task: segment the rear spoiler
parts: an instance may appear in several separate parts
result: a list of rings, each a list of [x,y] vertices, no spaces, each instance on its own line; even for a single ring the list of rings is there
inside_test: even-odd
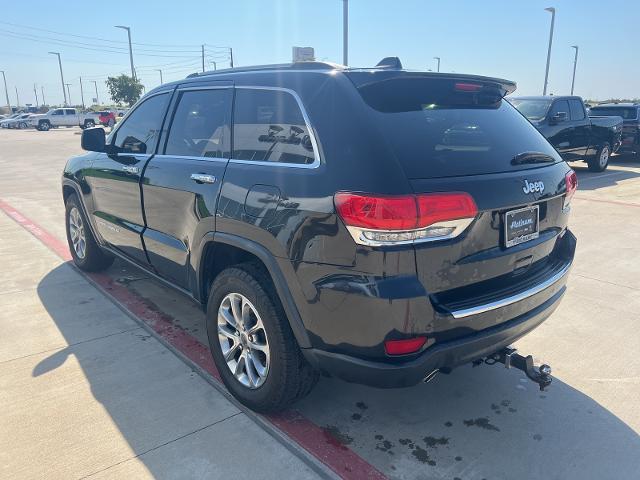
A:
[[[477,84],[497,88],[500,92],[502,97],[512,94],[516,90],[517,85],[514,81],[498,78],[467,74],[424,72],[420,72],[401,70],[388,70],[384,68],[376,69],[354,69],[344,72],[359,89],[368,85],[394,79],[407,79],[418,78],[451,81],[461,84],[466,84],[470,85]]]

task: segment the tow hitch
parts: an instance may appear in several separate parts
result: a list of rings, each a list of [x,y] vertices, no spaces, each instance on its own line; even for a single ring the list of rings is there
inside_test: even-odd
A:
[[[525,357],[517,353],[517,349],[510,347],[506,347],[484,359],[484,363],[491,365],[498,363],[504,364],[506,368],[516,368],[524,372],[530,380],[538,384],[541,392],[552,383],[551,368],[549,365],[543,364],[538,367],[534,366],[533,357],[529,355]]]

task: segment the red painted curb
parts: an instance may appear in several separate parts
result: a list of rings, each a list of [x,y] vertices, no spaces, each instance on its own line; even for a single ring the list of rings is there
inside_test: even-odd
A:
[[[297,411],[292,409],[281,413],[264,416],[270,423],[341,477],[348,480],[387,479],[383,474],[348,447],[340,443],[329,432],[313,423]],[[104,293],[123,306],[132,314],[148,325],[158,334],[192,361],[220,382],[220,377],[212,359],[208,348],[186,331],[174,324],[171,317],[157,309],[143,298],[114,281],[107,274],[79,272],[92,280]],[[0,209],[17,223],[37,238],[46,246],[64,260],[69,261],[71,257],[67,243],[62,241],[35,223],[0,198]]]

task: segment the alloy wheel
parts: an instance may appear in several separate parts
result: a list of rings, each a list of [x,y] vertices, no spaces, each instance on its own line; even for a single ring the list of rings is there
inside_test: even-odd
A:
[[[75,206],[69,211],[69,233],[76,256],[81,259],[84,259],[86,254],[86,238],[83,220],[79,211]]]
[[[603,168],[607,165],[609,156],[609,150],[606,146],[602,148],[599,159],[599,165],[602,169]]]
[[[253,304],[245,297],[238,293],[230,293],[224,297],[218,309],[217,328],[219,341],[222,353],[227,366],[237,380],[246,387],[252,389],[259,388],[267,378],[270,362],[270,351],[266,332],[261,318]]]

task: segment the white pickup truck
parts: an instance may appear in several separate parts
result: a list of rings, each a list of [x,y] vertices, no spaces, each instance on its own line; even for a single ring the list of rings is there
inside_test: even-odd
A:
[[[99,115],[93,112],[85,113],[79,113],[75,108],[57,108],[49,110],[46,114],[32,115],[29,119],[30,125],[41,131],[48,131],[49,129],[64,126],[68,127],[75,126],[82,128],[90,128],[99,123]]]

